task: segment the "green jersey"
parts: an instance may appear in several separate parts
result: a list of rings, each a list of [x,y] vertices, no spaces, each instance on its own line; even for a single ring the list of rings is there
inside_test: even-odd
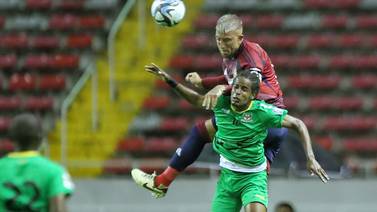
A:
[[[67,172],[59,165],[45,158],[34,151],[27,151],[25,152],[21,152],[11,153],[0,160],[0,211],[5,212],[10,211],[37,212],[44,212],[49,210],[49,199],[58,195],[70,195],[73,191],[73,184]]]
[[[234,163],[249,167],[254,167],[260,165],[265,162],[264,149],[264,141],[267,135],[267,128],[280,128],[282,121],[287,113],[287,110],[281,109],[259,100],[253,100],[249,108],[241,112],[237,112],[232,109],[230,98],[231,97],[223,95],[219,97],[217,104],[214,109],[214,113],[218,129],[214,137],[213,146],[214,150],[228,160]]]

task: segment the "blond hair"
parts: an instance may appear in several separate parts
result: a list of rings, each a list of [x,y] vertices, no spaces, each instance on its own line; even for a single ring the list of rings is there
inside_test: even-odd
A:
[[[243,30],[242,21],[237,15],[231,14],[227,14],[222,16],[218,19],[216,26],[216,33],[227,33],[233,31],[239,30],[241,34]]]

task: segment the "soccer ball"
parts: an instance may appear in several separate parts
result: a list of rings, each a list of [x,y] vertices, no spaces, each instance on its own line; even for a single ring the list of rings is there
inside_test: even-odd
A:
[[[185,7],[184,3],[180,0],[154,0],[151,7],[151,13],[156,23],[160,25],[165,26],[171,27],[177,25],[183,18],[185,14]]]

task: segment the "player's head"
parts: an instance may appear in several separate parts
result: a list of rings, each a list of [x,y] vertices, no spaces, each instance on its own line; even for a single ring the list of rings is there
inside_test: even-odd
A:
[[[259,75],[256,71],[246,70],[241,70],[238,74],[236,78],[235,78],[232,86],[231,97],[231,103],[234,107],[238,108],[243,109],[249,105],[250,101],[256,98],[259,91],[259,87],[260,81]]]
[[[243,40],[243,28],[241,19],[237,16],[232,14],[226,14],[219,18],[216,25],[216,43],[220,53],[223,57],[231,57],[239,48]]]
[[[282,202],[278,204],[275,209],[275,212],[293,212],[295,211],[293,207],[290,203],[286,202]]]
[[[40,123],[37,118],[33,115],[28,113],[24,113],[16,116],[13,119],[9,129],[9,135],[11,139],[16,145],[17,149],[21,151],[30,150],[34,150],[38,148],[41,142],[42,134],[42,129]]]

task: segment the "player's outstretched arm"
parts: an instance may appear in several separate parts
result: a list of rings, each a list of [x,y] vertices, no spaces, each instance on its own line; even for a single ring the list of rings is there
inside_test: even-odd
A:
[[[294,130],[300,135],[301,139],[300,139],[303,145],[307,159],[307,167],[308,171],[312,174],[316,174],[325,184],[329,179],[329,178],[327,174],[317,161],[316,161],[312,147],[310,138],[309,133],[306,126],[303,121],[299,119],[289,115],[286,115],[283,120],[282,124],[282,128],[283,127],[289,128]]]
[[[164,81],[172,88],[182,97],[188,101],[192,104],[196,106],[202,106],[203,101],[205,97],[199,94],[195,91],[189,88],[188,88],[181,84],[176,82],[172,77],[163,70],[156,65],[152,63],[153,64],[147,65],[145,66],[145,70],[153,74],[158,77],[162,80]]]
[[[66,201],[66,198],[64,194],[61,194],[50,198],[49,203],[49,211],[52,212],[67,212],[67,209],[65,201]]]

